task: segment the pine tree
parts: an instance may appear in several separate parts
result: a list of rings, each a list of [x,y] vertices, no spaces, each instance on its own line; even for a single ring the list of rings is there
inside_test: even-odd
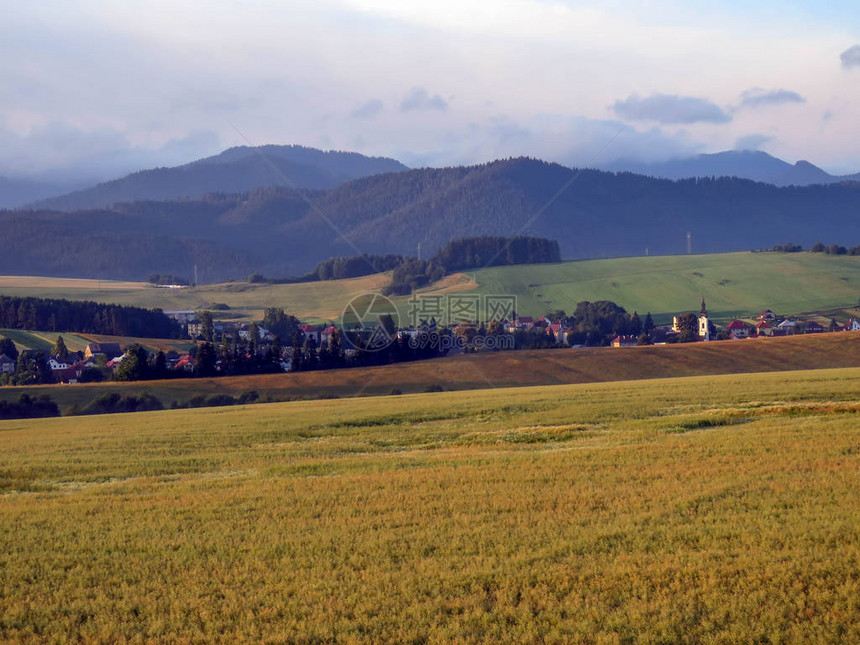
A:
[[[64,361],[69,357],[69,352],[64,342],[63,336],[59,335],[52,349],[52,355],[57,357],[60,361]]]
[[[644,333],[648,333],[654,329],[655,325],[650,312],[648,312],[645,319],[642,330]]]
[[[630,334],[632,335],[639,336],[642,332],[643,328],[642,323],[636,311],[635,310],[630,322]]]
[[[0,354],[5,354],[9,358],[15,361],[17,361],[19,354],[17,348],[12,340],[8,338],[0,338]]]

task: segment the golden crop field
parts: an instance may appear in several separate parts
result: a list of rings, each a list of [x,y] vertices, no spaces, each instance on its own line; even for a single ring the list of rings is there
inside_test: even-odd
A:
[[[301,642],[599,642],[859,642],[860,630],[860,368],[459,392],[0,423],[0,640],[19,642]]]

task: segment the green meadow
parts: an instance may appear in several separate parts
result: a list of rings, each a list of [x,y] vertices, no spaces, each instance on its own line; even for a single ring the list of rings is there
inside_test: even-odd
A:
[[[746,253],[623,258],[512,267],[496,267],[466,273],[480,285],[475,291],[483,294],[512,293],[518,296],[518,305],[524,314],[542,313],[558,309],[571,312],[579,301],[612,300],[629,311],[650,312],[659,320],[666,320],[679,313],[698,310],[701,300],[705,297],[710,315],[718,321],[727,321],[737,317],[753,316],[766,309],[785,315],[855,307],[860,303],[860,256],[832,256],[808,253]],[[858,310],[852,309],[842,315],[857,315]]]
[[[558,264],[499,267],[465,272],[469,279],[454,275],[422,291],[437,294],[451,293],[516,294],[520,314],[538,316],[560,308],[572,313],[578,301],[611,300],[640,315],[650,310],[659,320],[671,320],[671,315],[697,310],[704,296],[711,314],[718,322],[757,314],[766,307],[782,315],[835,310],[838,318],[860,315],[860,257],[803,253],[741,253],[625,258],[563,262]],[[390,273],[352,279],[287,285],[257,284],[236,282],[181,289],[162,289],[143,283],[8,276],[0,276],[0,294],[88,300],[166,309],[202,309],[219,303],[228,305],[231,310],[215,312],[222,318],[261,320],[264,308],[277,307],[310,322],[335,321],[353,297],[367,292],[379,292],[390,280]],[[403,322],[409,322],[409,298],[395,298]]]
[[[174,642],[322,643],[551,642],[623,643],[858,642],[860,635],[860,368],[312,401],[92,417],[0,422],[0,641],[119,643]]]

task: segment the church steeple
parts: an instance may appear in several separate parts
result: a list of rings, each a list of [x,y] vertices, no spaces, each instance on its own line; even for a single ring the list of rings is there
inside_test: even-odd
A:
[[[706,304],[705,301],[704,296],[702,300],[700,314],[706,316],[707,316]]]

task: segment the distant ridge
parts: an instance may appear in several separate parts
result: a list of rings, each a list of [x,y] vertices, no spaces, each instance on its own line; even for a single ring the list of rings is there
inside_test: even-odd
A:
[[[787,188],[732,178],[670,181],[633,174],[583,170],[571,188],[553,197],[579,171],[524,157],[467,167],[418,169],[369,176],[308,194],[277,186],[230,194],[216,193],[198,199],[135,202],[69,213],[45,210],[0,212],[0,274],[45,275],[143,280],[154,273],[189,277],[196,264],[204,283],[242,277],[258,271],[270,277],[301,275],[326,258],[357,254],[416,254],[419,243],[425,258],[455,238],[520,234],[557,240],[564,258],[595,258],[684,253],[687,232],[691,232],[694,253],[743,251],[792,242],[808,248],[817,241],[853,246],[860,243],[860,184],[848,183]]]
[[[793,165],[762,151],[744,150],[737,150],[670,160],[663,162],[646,163],[627,160],[620,160],[604,166],[604,169],[617,172],[624,171],[655,177],[675,180],[699,177],[737,177],[784,187],[793,185],[800,186],[837,183],[845,181],[860,181],[860,173],[843,176],[835,176],[808,162],[802,160]]]
[[[298,188],[315,189],[328,189],[357,178],[383,173],[404,171],[408,168],[394,159],[379,157],[369,157],[353,152],[325,151],[299,146],[266,145],[256,149],[246,146],[234,147],[214,156],[176,167],[144,170],[82,190],[30,203],[27,208],[67,211],[107,207],[113,204],[145,200],[170,200],[194,198],[213,192],[230,193],[244,192],[266,186],[290,184]]]

